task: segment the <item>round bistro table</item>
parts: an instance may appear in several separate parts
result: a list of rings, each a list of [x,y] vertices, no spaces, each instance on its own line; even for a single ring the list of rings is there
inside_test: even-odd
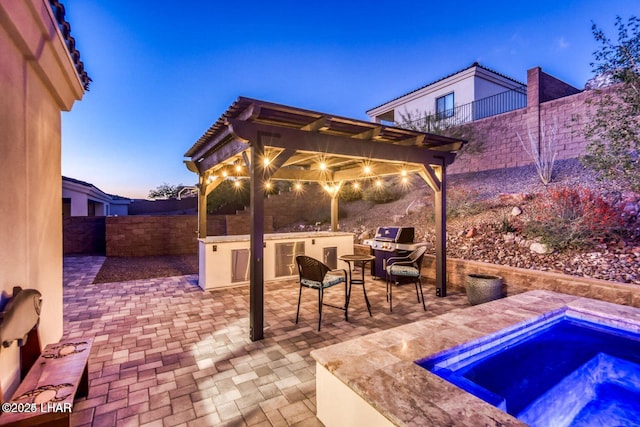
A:
[[[351,289],[352,285],[362,285],[365,300],[370,317],[371,315],[371,306],[366,293],[365,284],[365,268],[367,263],[375,260],[375,256],[369,255],[349,254],[351,255],[343,255],[338,258],[349,265],[349,287],[347,299],[347,309],[351,294]],[[354,277],[353,270],[358,264],[361,268],[361,277]]]

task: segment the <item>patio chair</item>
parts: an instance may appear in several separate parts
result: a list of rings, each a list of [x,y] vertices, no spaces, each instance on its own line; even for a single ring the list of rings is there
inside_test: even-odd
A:
[[[347,309],[348,305],[348,299],[347,274],[345,269],[332,270],[326,265],[317,259],[303,255],[296,256],[296,262],[298,267],[300,282],[300,287],[297,311],[296,316],[296,325],[298,322],[302,290],[303,287],[314,289],[318,291],[319,316],[318,325],[318,332],[321,328],[322,312],[323,305],[325,305],[345,311],[345,320],[349,321]],[[341,283],[345,283],[345,305],[341,307],[323,303],[324,290]]]
[[[426,312],[426,308],[421,281],[421,267],[423,258],[427,248],[423,246],[415,250],[405,257],[391,257],[385,260],[384,265],[386,273],[386,295],[389,302],[390,312],[392,312],[392,294],[393,284],[398,281],[398,277],[404,277],[413,278],[414,280],[418,302],[422,301],[423,308]]]

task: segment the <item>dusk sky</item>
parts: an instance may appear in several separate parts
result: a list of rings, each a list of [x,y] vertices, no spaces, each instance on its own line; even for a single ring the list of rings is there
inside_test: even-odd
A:
[[[592,75],[590,63],[597,45],[591,33],[592,20],[616,41],[614,21],[617,14],[625,20],[640,13],[640,0],[520,1],[332,1],[161,1],[63,0],[76,44],[93,83],[81,102],[76,103],[71,112],[63,113],[62,153],[62,175],[89,182],[106,192],[137,199],[163,183],[193,185],[198,178],[183,165],[184,154],[240,95],[327,113],[367,120],[365,111],[470,65],[475,62],[525,83],[527,69],[539,66],[546,72],[581,89]]]

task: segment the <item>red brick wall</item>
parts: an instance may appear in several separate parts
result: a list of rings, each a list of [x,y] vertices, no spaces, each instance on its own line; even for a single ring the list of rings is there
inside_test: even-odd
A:
[[[482,153],[462,153],[448,169],[449,174],[463,173],[520,166],[532,164],[533,161],[523,148],[520,137],[530,151],[529,131],[537,143],[539,136],[539,129],[542,125],[548,130],[552,125],[558,129],[554,149],[557,153],[557,160],[576,158],[584,153],[586,145],[583,129],[590,111],[595,111],[587,101],[596,99],[601,96],[599,91],[586,91],[537,104],[536,101],[552,94],[556,96],[571,92],[571,87],[556,79],[543,73],[538,69],[529,70],[528,83],[528,107],[477,121],[470,124],[473,134],[470,144],[481,144]],[[545,83],[552,87],[544,87]]]

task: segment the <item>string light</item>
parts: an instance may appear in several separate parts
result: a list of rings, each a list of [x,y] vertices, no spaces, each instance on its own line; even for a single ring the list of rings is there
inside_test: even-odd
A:
[[[363,169],[365,174],[367,174],[367,175],[371,173],[371,167],[369,165],[365,165]]]
[[[375,181],[376,188],[377,187],[381,187],[382,185],[382,181],[379,179]]]
[[[234,184],[234,185],[236,188],[240,188],[241,186],[241,181],[237,180],[239,181],[235,181]]]

